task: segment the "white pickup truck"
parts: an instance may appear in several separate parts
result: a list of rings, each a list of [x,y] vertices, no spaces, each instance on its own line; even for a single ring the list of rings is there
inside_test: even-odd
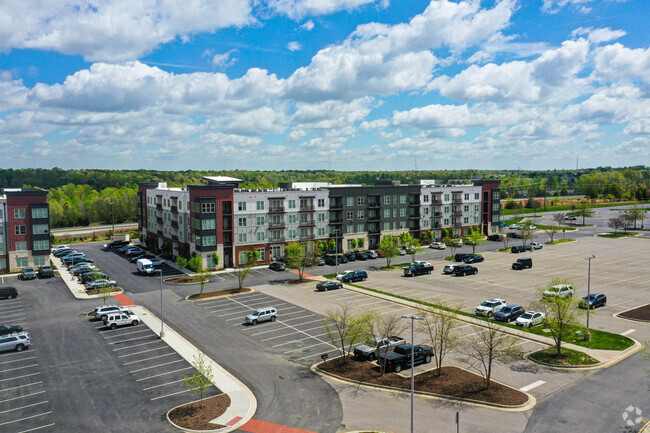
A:
[[[129,315],[128,313],[117,313],[109,315],[104,323],[107,328],[115,329],[120,326],[131,325],[135,326],[139,323],[139,319],[137,315],[133,314]]]
[[[406,343],[405,339],[400,337],[392,336],[387,338],[375,337],[364,344],[355,347],[354,352],[354,356],[359,359],[366,359],[370,361],[376,360],[379,353],[381,353],[392,350],[395,347]]]

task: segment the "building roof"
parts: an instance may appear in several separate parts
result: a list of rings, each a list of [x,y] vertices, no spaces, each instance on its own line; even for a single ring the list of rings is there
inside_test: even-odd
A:
[[[231,177],[225,176],[204,176],[203,179],[208,181],[209,182],[229,182],[227,183],[236,182],[244,182],[243,180]]]

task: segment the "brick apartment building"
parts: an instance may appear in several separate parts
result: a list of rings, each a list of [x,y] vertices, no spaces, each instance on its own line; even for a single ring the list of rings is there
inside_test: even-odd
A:
[[[14,272],[26,267],[37,267],[49,263],[50,245],[50,229],[49,206],[47,199],[47,191],[33,188],[6,188],[0,190],[0,272]]]
[[[499,193],[499,181],[453,181],[443,184],[430,180],[422,180],[415,184],[402,184],[398,181],[378,181],[374,186],[352,185],[338,185],[320,182],[289,182],[272,189],[241,189],[241,180],[228,177],[204,177],[206,184],[176,188],[168,187],[166,183],[140,183],[138,195],[139,228],[146,243],[152,248],[161,250],[169,256],[200,254],[205,267],[215,267],[214,254],[219,256],[218,268],[238,266],[244,259],[246,250],[257,249],[262,263],[280,259],[284,256],[284,247],[290,242],[323,241],[335,239],[339,251],[378,247],[382,235],[397,235],[407,232],[418,239],[423,231],[430,231],[435,239],[442,239],[444,231],[452,231],[457,235],[466,235],[474,227],[480,227],[485,234],[496,233],[499,223]]]

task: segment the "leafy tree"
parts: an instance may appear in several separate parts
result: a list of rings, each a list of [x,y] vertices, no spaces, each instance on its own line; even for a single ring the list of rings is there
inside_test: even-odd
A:
[[[337,247],[337,243],[335,239],[330,239],[329,242],[329,249],[330,253],[336,253]]]
[[[539,201],[531,197],[526,201],[526,205],[524,206],[527,208],[533,209],[537,209],[542,206],[541,205]]]
[[[381,315],[375,312],[369,311],[368,313],[371,317],[370,325],[371,329],[370,334],[380,340],[388,339],[392,336],[403,334],[408,324],[398,315],[390,314]],[[377,358],[379,362],[380,370],[382,376],[385,372],[385,357],[383,359],[379,355],[381,354],[386,355],[392,348],[389,349],[388,345],[386,345],[379,349],[378,348]],[[376,343],[373,339],[371,343]]]
[[[455,251],[459,246],[458,242],[455,240],[451,238],[443,238],[443,242],[450,251],[451,255],[453,256],[455,252]]]
[[[245,280],[249,275],[251,269],[259,260],[259,253],[256,249],[253,249],[246,251],[244,263],[240,263],[237,270],[238,286],[239,291],[243,291],[243,284]]]
[[[400,255],[400,250],[398,244],[398,240],[396,236],[387,235],[382,238],[379,245],[378,252],[385,257],[387,262],[387,266],[389,266],[393,258]]]
[[[216,251],[214,254],[213,252],[213,256],[214,268],[216,269],[218,266],[220,262],[220,257]]]
[[[187,268],[188,264],[188,260],[185,258],[181,256],[177,256],[179,257],[176,257],[175,262],[178,266],[180,269]]]
[[[203,408],[203,393],[209,389],[212,385],[213,372],[212,367],[201,351],[198,355],[194,355],[192,365],[196,371],[190,376],[183,375],[184,381],[187,387],[189,388],[194,392],[200,394],[200,407]]]
[[[304,277],[304,272],[305,268],[314,264],[315,259],[314,242],[306,242],[304,243],[291,243],[285,247],[285,257],[289,268],[298,270],[299,279],[302,281]]]
[[[423,316],[425,320],[419,323],[419,332],[425,335],[428,340],[430,346],[432,347],[437,370],[436,375],[440,376],[444,359],[458,344],[460,340],[460,334],[457,329],[459,324],[453,314],[443,309],[435,309],[431,308],[425,312]],[[436,301],[435,303],[443,308],[448,306],[442,301]],[[460,306],[455,309],[461,310]]]
[[[633,218],[634,229],[638,228],[637,227],[637,220],[641,220],[642,223],[645,215],[645,211],[641,208],[639,206],[637,201],[635,200],[634,204],[632,207],[625,211],[628,216],[629,214],[632,220]]]
[[[358,238],[357,241],[357,246],[359,249],[363,249],[364,247],[365,241],[364,243],[364,238]]]
[[[114,289],[110,287],[102,287],[97,289],[97,293],[101,298],[103,302],[104,306],[106,302],[110,297],[112,297]]]
[[[356,345],[372,337],[372,331],[371,324],[375,316],[374,311],[370,310],[355,312],[349,304],[339,305],[335,310],[326,311],[323,327],[330,341],[337,349],[343,360],[343,364],[347,364],[348,355],[352,352],[352,348]]]
[[[328,244],[327,241],[320,241],[317,243],[318,253],[319,255],[323,255],[327,253],[328,248]]]
[[[202,270],[203,266],[202,260],[201,256],[195,254],[195,255],[190,258],[187,263],[187,267],[193,271],[198,272]]]
[[[585,218],[591,216],[595,214],[595,213],[596,212],[589,208],[589,202],[585,200],[581,200],[578,205],[576,211],[577,215],[582,217],[582,224],[584,227],[585,223]]]
[[[481,231],[479,227],[473,227],[469,235],[465,239],[464,243],[472,247],[472,254],[475,254],[476,250],[476,247],[483,243],[485,239],[485,237]]]

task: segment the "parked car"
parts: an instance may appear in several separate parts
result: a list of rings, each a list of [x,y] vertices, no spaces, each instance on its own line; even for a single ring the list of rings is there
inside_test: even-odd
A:
[[[568,215],[570,216],[565,216],[564,219],[566,221],[576,221],[578,218],[576,216]]]
[[[269,264],[269,269],[276,271],[283,271],[286,269],[286,265],[282,262],[273,262]]]
[[[152,262],[148,259],[139,259],[136,263],[136,268],[139,274],[148,275],[150,275],[154,273],[154,266]]]
[[[31,339],[29,333],[25,332],[21,332],[20,334],[0,337],[0,351],[7,351],[12,350],[21,351],[30,347],[31,345]]]
[[[470,255],[467,253],[457,253],[456,255],[455,253],[454,260],[457,262],[461,262]]]
[[[19,333],[23,331],[23,327],[19,325],[0,325],[0,336],[5,335],[13,334],[15,333]]]
[[[411,345],[405,344],[394,347],[396,348],[393,351],[386,354],[380,353],[378,357],[388,370],[397,373],[401,372],[403,369],[411,366]],[[415,345],[413,348],[413,356],[414,364],[425,363],[430,363],[433,355],[432,347],[424,345]]]
[[[352,253],[346,253],[345,256],[348,260],[349,261],[356,261],[356,254]]]
[[[316,259],[316,262],[317,266],[324,266],[326,263],[324,258],[319,257],[319,258]]]
[[[522,245],[519,245],[511,247],[511,253],[521,253],[526,251],[525,247]]]
[[[33,268],[29,267],[27,267],[22,269],[21,273],[19,276],[21,280],[27,280],[36,279],[37,275]]]
[[[150,253],[144,252],[145,253],[136,256],[132,256],[128,258],[128,261],[131,263],[135,263],[140,259],[154,259],[155,257],[156,256]]]
[[[600,306],[606,306],[607,298],[605,294],[599,293],[593,293],[580,299],[579,306],[581,308],[587,308],[592,309],[596,308]]]
[[[140,255],[144,253],[144,250],[138,248],[134,248],[126,251],[125,254],[128,257],[133,256]]]
[[[483,262],[484,261],[484,257],[480,255],[476,255],[472,254],[473,255],[468,255],[464,260],[463,258],[463,262],[467,264]]]
[[[109,248],[120,248],[126,246],[130,244],[130,241],[122,240],[114,240],[104,245],[104,247]]]
[[[543,292],[543,299],[550,299],[558,297],[564,298],[565,297],[572,297],[574,293],[574,288],[570,285],[564,284],[560,284],[551,287]]]
[[[494,298],[496,299],[490,299],[485,301],[480,305],[476,307],[474,313],[476,316],[480,316],[491,317],[502,308],[507,305],[506,300],[502,299]]]
[[[500,234],[493,234],[488,236],[487,235],[487,240],[492,241],[504,241],[502,240],[506,237],[504,235]]]
[[[514,223],[516,224],[511,224],[509,225],[509,229],[515,230],[516,229],[521,229],[522,227],[522,225],[518,224]]]
[[[167,262],[163,259],[159,258],[152,258],[154,259],[150,259],[151,264],[155,267],[153,268],[161,268]]]
[[[377,259],[379,256],[377,252],[378,251],[373,250],[369,250],[367,251],[366,251],[368,258],[373,259]]]
[[[51,254],[53,254],[63,249],[70,249],[69,245],[57,245],[59,246],[52,247],[51,250]]]
[[[434,266],[427,262],[417,262],[413,263],[407,267],[402,268],[404,276],[413,276],[425,274],[430,274],[434,270]]]
[[[245,317],[246,323],[254,325],[264,321],[269,321],[274,322],[277,318],[277,312],[276,308],[272,307],[266,307],[262,308],[258,308],[250,314]]]
[[[357,270],[342,277],[341,282],[346,283],[348,283],[358,281],[362,281],[366,280],[368,276],[366,271],[362,270]]]
[[[103,320],[108,317],[109,314],[116,313],[122,313],[131,314],[131,310],[129,307],[114,305],[107,305],[95,307],[93,314],[94,318]]]
[[[525,248],[530,251],[535,250],[542,249],[543,247],[544,246],[540,243],[536,242],[532,242]]]
[[[541,312],[529,311],[524,313],[516,319],[515,323],[517,326],[528,327],[528,328],[536,326],[542,323],[543,319],[545,318],[545,314]]]
[[[134,314],[118,313],[114,313],[107,316],[106,320],[103,321],[104,325],[114,330],[115,329],[120,326],[130,325],[135,326],[139,323],[139,317]]]
[[[345,270],[336,275],[336,279],[340,281],[341,281],[344,276],[353,272],[355,272],[352,270]]]
[[[87,263],[84,263],[73,266],[72,266],[67,270],[74,275],[77,275],[82,272],[89,270],[96,269],[96,265]]]
[[[432,242],[429,246],[429,248],[434,249],[442,250],[446,249],[446,245],[444,243],[440,242]]]
[[[522,270],[526,268],[532,268],[533,264],[532,263],[532,259],[530,258],[518,258],[512,265],[512,269],[515,270]]]
[[[502,307],[499,311],[494,314],[494,319],[497,321],[506,322],[510,322],[517,319],[520,316],[525,313],[525,309],[519,305],[509,305]]]
[[[378,354],[384,352],[397,346],[406,344],[406,340],[400,337],[392,336],[387,338],[375,337],[354,348],[354,356],[359,359],[364,360],[372,361],[376,360]]]
[[[59,249],[52,253],[55,257],[62,257],[67,254],[71,253],[73,251],[70,247],[67,247]]]
[[[458,265],[454,267],[453,274],[457,276],[464,276],[468,275],[477,274],[479,269],[470,265]]]
[[[407,253],[407,252],[405,248],[400,248],[399,251],[400,256],[406,255]]]
[[[73,261],[73,263],[67,264],[68,268],[73,267],[77,265],[84,264],[91,264],[95,262],[91,259],[84,256],[84,257],[75,258]]]
[[[510,232],[506,235],[509,237],[515,239],[522,239],[523,237],[524,236],[520,233],[515,231],[516,232]]]
[[[130,250],[135,249],[141,249],[137,246],[133,245],[125,245],[127,246],[119,247],[117,251],[122,254],[124,254]]]
[[[456,266],[459,266],[457,265],[445,265],[443,272],[446,274],[451,274],[453,273]]]
[[[80,284],[84,284],[84,285],[92,281],[102,279],[107,279],[110,277],[106,274],[98,271],[98,270],[94,270],[80,275],[79,280]]]
[[[356,259],[360,261],[366,261],[367,259],[366,255],[361,252],[356,252],[355,255]]]
[[[325,291],[342,288],[342,284],[340,282],[328,281],[323,281],[325,282],[321,282],[316,285],[316,289],[319,291]]]
[[[18,296],[18,292],[15,287],[4,287],[0,288],[0,298],[7,299],[12,299]]]
[[[86,263],[86,256],[82,253],[78,254],[72,254],[67,256],[62,260],[65,266],[67,266],[77,264],[81,262]]]
[[[99,289],[102,288],[111,287],[111,288],[116,286],[117,282],[113,280],[103,279],[98,279],[88,282],[86,285],[87,290]]]

